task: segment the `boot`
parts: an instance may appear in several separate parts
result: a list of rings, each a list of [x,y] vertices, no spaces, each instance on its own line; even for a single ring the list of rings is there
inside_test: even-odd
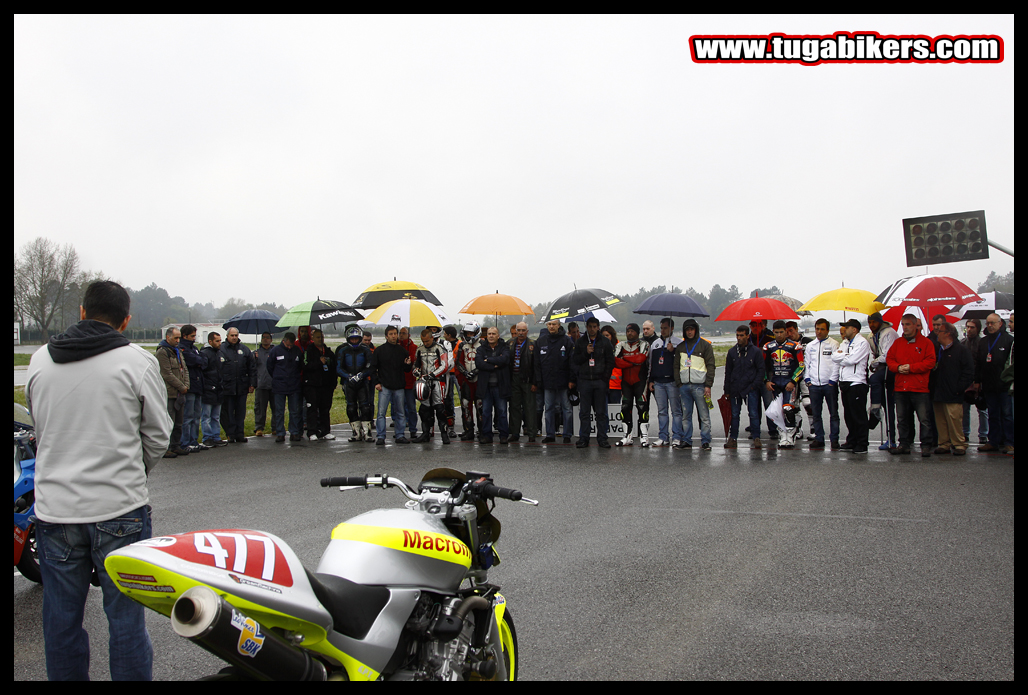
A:
[[[639,430],[640,442],[642,447],[649,447],[648,434],[648,423],[639,423]]]
[[[439,423],[442,442],[445,445],[450,443],[449,431],[448,430],[449,424],[446,417],[444,405],[441,404],[435,407],[437,419]]]
[[[359,421],[355,420],[350,422],[351,428],[352,433],[348,440],[350,442],[357,442],[363,440],[362,423]]]
[[[362,421],[361,425],[362,424],[364,436],[363,441],[368,442],[375,442],[375,432],[372,426],[372,422],[368,421]]]

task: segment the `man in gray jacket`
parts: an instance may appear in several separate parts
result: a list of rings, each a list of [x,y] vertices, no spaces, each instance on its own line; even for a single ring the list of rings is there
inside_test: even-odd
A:
[[[152,646],[145,627],[143,606],[121,593],[104,570],[104,559],[113,550],[151,537],[147,475],[167,449],[173,422],[167,411],[167,392],[156,357],[128,341],[122,334],[130,321],[128,292],[115,282],[97,281],[87,288],[80,311],[82,320],[66,332],[51,338],[46,348],[35,351],[28,370],[26,398],[35,422],[37,442],[35,496],[39,560],[43,581],[43,629],[48,680],[87,680],[89,675],[89,640],[82,624],[93,568],[98,572],[109,627],[110,671],[113,680],[150,680],[152,676]]]

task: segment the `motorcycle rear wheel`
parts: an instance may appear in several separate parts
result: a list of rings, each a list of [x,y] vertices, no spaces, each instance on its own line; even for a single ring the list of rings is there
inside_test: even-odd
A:
[[[17,567],[22,576],[31,581],[37,583],[42,583],[41,571],[38,563],[36,529],[34,523],[30,528],[21,557],[17,565]]]
[[[503,619],[499,627],[501,648],[507,667],[507,679],[511,681],[517,681],[519,664],[517,657],[517,636],[513,620],[511,616],[509,608],[504,611]]]

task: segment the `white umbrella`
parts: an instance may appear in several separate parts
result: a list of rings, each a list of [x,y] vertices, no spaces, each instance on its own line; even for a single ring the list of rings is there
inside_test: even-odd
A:
[[[434,325],[443,326],[454,323],[444,308],[420,300],[413,299],[390,301],[380,306],[369,314],[366,318],[367,321],[380,325],[413,326],[427,326]]]
[[[984,319],[991,313],[996,313],[1005,319],[1009,317],[1009,313],[1014,310],[1014,294],[993,291],[980,293],[982,301],[956,306],[950,314],[960,320],[972,318]]]

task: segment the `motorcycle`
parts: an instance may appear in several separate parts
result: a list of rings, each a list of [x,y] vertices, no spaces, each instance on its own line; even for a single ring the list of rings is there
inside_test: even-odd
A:
[[[315,572],[309,571],[284,541],[269,533],[238,529],[221,529],[150,538],[109,553],[104,567],[121,593],[170,618],[174,631],[231,664],[209,680],[517,680],[517,633],[500,586],[488,583],[488,570],[501,562],[494,545],[502,528],[492,512],[497,498],[539,505],[516,490],[496,487],[488,474],[442,468],[429,471],[415,490],[398,478],[382,475],[324,478],[320,486],[343,489],[396,488],[409,500],[403,509],[378,509],[356,516],[336,526]]]
[[[14,564],[25,578],[37,583],[42,581],[36,546],[35,526],[30,520],[34,512],[34,497],[35,447],[34,422],[28,410],[15,402],[14,407]]]

